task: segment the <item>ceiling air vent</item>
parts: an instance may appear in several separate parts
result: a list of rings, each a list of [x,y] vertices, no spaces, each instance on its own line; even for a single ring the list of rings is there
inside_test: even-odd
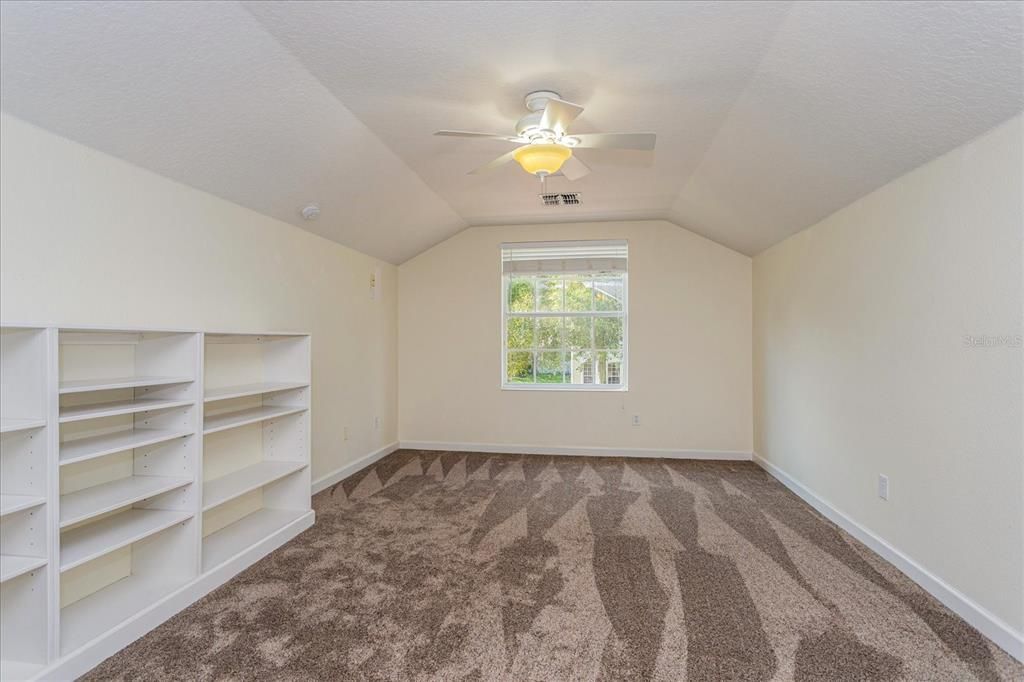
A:
[[[568,206],[581,204],[580,193],[575,192],[573,193],[543,193],[539,195],[544,206],[558,206],[563,205]]]

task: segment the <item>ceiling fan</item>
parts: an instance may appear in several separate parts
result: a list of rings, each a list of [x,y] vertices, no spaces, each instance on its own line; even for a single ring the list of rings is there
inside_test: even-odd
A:
[[[470,174],[486,172],[514,160],[526,171],[543,179],[559,171],[570,180],[579,179],[590,172],[590,168],[573,154],[573,150],[583,148],[649,151],[654,149],[656,137],[655,133],[599,133],[568,135],[569,125],[583,112],[583,107],[563,100],[559,94],[551,91],[537,91],[527,94],[524,101],[529,113],[516,123],[514,136],[486,133],[446,130],[436,131],[434,135],[472,138],[491,139],[520,144],[517,148],[474,170]]]

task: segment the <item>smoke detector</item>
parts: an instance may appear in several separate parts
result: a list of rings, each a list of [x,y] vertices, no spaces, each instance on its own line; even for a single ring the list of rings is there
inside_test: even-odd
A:
[[[304,220],[311,221],[316,220],[320,215],[320,209],[318,205],[314,204],[310,204],[301,209],[301,215]]]

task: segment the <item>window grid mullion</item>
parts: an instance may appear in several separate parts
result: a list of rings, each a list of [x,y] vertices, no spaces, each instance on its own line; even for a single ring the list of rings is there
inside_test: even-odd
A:
[[[563,383],[566,379],[565,362],[565,357],[567,353],[567,331],[566,327],[567,319],[564,315],[561,319],[560,332],[560,341],[559,354],[561,358],[561,371]],[[564,307],[564,285],[563,287],[563,309]]]
[[[600,383],[597,365],[596,342],[596,318],[592,318],[590,328],[590,344],[591,358],[590,362],[592,367],[592,371],[595,383]]]

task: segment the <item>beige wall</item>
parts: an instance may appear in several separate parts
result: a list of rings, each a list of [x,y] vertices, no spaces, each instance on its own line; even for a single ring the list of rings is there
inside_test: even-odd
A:
[[[965,336],[1011,337],[1022,333],[1022,136],[1019,116],[988,134],[900,178],[754,258],[754,376],[756,452],[1020,633],[1024,626],[1022,542],[1024,538],[1024,447],[1022,443],[1022,351],[1019,344],[966,347]],[[887,503],[875,495],[878,473],[890,476],[891,496]]]
[[[596,446],[608,448],[751,452],[751,259],[663,221],[471,228],[399,266],[400,372],[400,436],[402,441],[567,447]],[[500,389],[501,341],[500,243],[510,241],[625,238],[629,243],[629,390],[625,392],[504,391]],[[641,426],[630,425],[633,414],[641,415]]]
[[[396,267],[41,130],[4,114],[0,123],[0,312],[4,320],[45,323],[240,330],[297,330],[313,334],[313,480],[397,439],[397,368]],[[370,300],[369,277],[379,266],[383,278],[382,300]],[[381,416],[381,429],[374,429],[374,416]],[[350,440],[343,440],[343,427],[349,426]]]

